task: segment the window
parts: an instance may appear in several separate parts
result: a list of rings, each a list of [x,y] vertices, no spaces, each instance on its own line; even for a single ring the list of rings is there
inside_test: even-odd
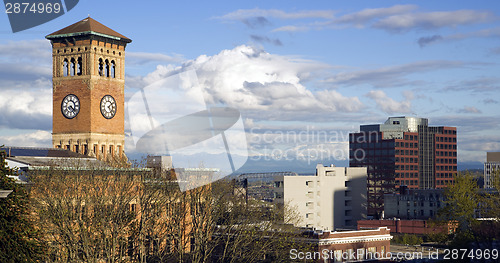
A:
[[[66,59],[64,59],[63,64],[63,76],[66,76],[64,77],[68,76],[69,69],[68,60]]]
[[[73,76],[75,75],[75,60],[73,57],[70,61],[70,75]]]
[[[115,78],[115,62],[113,61],[111,61],[111,65],[110,72],[112,78]]]
[[[104,63],[101,57],[99,60],[98,68],[98,72],[99,76],[103,76],[104,72]]]
[[[109,77],[110,75],[109,61],[107,60],[105,60],[104,71],[105,77]]]
[[[82,75],[82,59],[80,56],[77,61],[77,75]]]

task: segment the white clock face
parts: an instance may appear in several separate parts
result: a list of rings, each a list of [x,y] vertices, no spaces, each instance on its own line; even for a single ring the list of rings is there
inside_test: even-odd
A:
[[[110,119],[114,117],[116,113],[116,102],[114,98],[110,95],[105,95],[101,100],[100,106],[101,112],[101,113],[106,119]]]
[[[79,112],[80,108],[80,104],[79,100],[77,96],[72,94],[68,94],[63,100],[61,104],[61,109],[62,113],[66,118],[71,119],[77,116]]]

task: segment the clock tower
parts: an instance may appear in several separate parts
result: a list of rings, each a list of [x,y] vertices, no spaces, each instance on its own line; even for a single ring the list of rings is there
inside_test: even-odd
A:
[[[125,48],[131,40],[89,17],[45,37],[52,43],[53,71],[53,116],[52,143],[54,148],[62,148],[86,155],[94,156],[102,160],[116,158],[124,158],[124,70]]]

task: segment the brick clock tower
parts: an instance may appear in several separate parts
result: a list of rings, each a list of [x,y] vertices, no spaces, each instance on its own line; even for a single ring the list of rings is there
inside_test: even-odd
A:
[[[54,148],[62,148],[86,155],[94,156],[102,160],[113,158],[125,158],[124,151],[124,69],[125,47],[131,40],[89,17],[45,37],[51,41],[53,61],[53,116],[52,143]]]

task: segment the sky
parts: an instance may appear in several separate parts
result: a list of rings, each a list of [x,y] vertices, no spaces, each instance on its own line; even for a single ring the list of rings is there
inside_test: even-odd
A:
[[[207,104],[236,108],[240,113],[237,129],[244,130],[246,138],[228,136],[229,144],[240,145],[232,154],[275,161],[290,160],[315,161],[348,164],[348,133],[358,131],[360,125],[382,123],[390,116],[414,116],[428,118],[432,126],[455,126],[458,130],[458,162],[484,162],[487,151],[500,151],[500,98],[498,94],[500,65],[500,4],[495,1],[192,1],[188,3],[177,1],[88,1],[79,2],[74,8],[62,16],[39,26],[12,34],[7,14],[0,14],[0,145],[51,147],[52,112],[51,47],[45,36],[89,16],[131,39],[126,49],[126,67],[125,92],[128,106],[137,92],[181,72],[187,72]],[[136,151],[134,111],[126,113],[127,155],[133,155]],[[172,103],[165,111],[189,114],[189,107]],[[225,154],[210,145],[205,145],[205,154]]]

